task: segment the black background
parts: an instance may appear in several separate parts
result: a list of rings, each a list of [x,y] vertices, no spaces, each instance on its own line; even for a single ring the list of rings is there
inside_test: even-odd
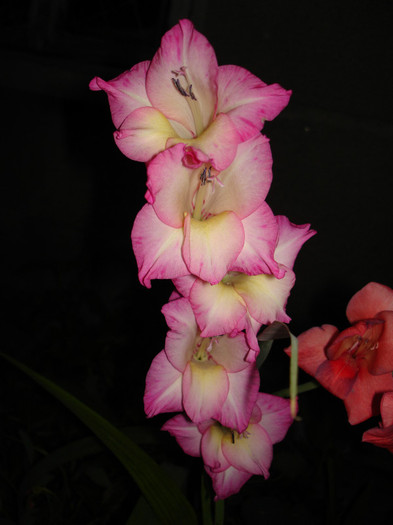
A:
[[[105,94],[89,92],[87,83],[96,75],[109,80],[136,63],[152,57],[163,33],[183,17],[190,17],[215,48],[219,64],[241,64],[267,83],[277,82],[294,93],[287,109],[263,129],[272,142],[274,179],[267,201],[276,214],[284,214],[297,224],[309,222],[319,233],[302,248],[295,267],[297,281],[287,305],[293,333],[328,322],[345,328],[345,308],[350,297],[370,280],[393,286],[392,237],[392,6],[390,1],[212,1],[51,1],[6,2],[0,6],[2,197],[2,256],[1,261],[4,351],[58,382],[119,426],[145,425],[154,433],[167,417],[145,423],[142,401],[145,376],[152,358],[162,349],[166,328],[160,310],[172,290],[169,282],[154,282],[151,291],[140,286],[129,239],[132,223],[145,198],[145,167],[124,157],[112,142],[113,127]],[[296,523],[358,523],[391,514],[392,459],[388,452],[360,443],[362,431],[377,424],[377,419],[354,428],[348,425],[342,403],[325,392],[316,391],[300,396],[301,423],[291,430],[287,445],[280,445],[268,484],[256,478],[228,503],[228,523],[279,523],[290,516]],[[82,462],[64,476],[73,488],[66,492],[57,471],[39,484],[55,495],[20,493],[24,476],[45,453],[89,434],[65,410],[7,364],[0,364],[3,441],[0,523],[81,523],[125,523],[137,498],[137,490],[106,456],[98,456],[89,468]],[[287,361],[279,348],[270,355],[262,372],[262,390],[271,392],[287,386]],[[199,463],[184,458],[169,438],[158,434],[161,441],[153,451],[158,459],[185,465],[198,474]],[[114,491],[114,477],[124,499],[101,503],[101,491]],[[96,473],[97,468],[113,475],[104,481]]]

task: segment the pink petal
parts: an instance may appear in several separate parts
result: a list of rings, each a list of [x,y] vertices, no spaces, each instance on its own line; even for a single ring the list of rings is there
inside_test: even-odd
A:
[[[217,113],[227,113],[235,124],[241,135],[243,141],[248,139],[257,131],[262,129],[264,121],[274,119],[288,103],[292,91],[285,90],[277,84],[268,86],[258,78],[245,69],[238,66],[228,65],[218,67],[218,76],[217,80],[218,92],[217,96],[218,100]]]
[[[168,420],[162,427],[162,430],[166,430],[174,437],[185,453],[198,458],[201,454],[200,449],[202,436],[196,424],[188,420],[182,413]]]
[[[274,395],[260,393],[257,400],[257,404],[262,413],[262,417],[259,423],[267,432],[273,444],[282,441],[293,421],[290,410],[290,401]]]
[[[166,225],[159,220],[150,204],[146,204],[138,214],[135,220],[131,235],[133,248],[138,266],[138,274],[140,282],[147,287],[151,287],[150,279],[169,279],[185,275],[189,273],[181,255],[181,247],[183,240],[183,231]]]
[[[274,258],[274,254],[277,242],[278,228],[277,222],[269,206],[264,202],[254,212],[242,221],[245,234],[245,239],[243,247],[236,261],[230,268],[231,271],[236,271],[250,275],[267,274],[273,274],[276,278],[282,278],[286,271],[278,265]]]
[[[182,374],[171,365],[168,360],[164,351],[161,351],[153,360],[146,377],[146,385],[144,397],[144,406],[147,417],[151,417],[159,413],[182,411]]]
[[[229,337],[228,335],[224,335],[213,340],[212,356],[216,362],[224,367],[226,371],[232,373],[241,371],[248,367],[248,363],[245,361],[245,357],[248,351],[248,346],[245,340],[245,334],[241,333],[233,337]]]
[[[135,65],[132,69],[123,73],[111,81],[107,82],[96,76],[89,84],[90,89],[95,91],[102,90],[107,93],[113,122],[117,129],[127,116],[136,109],[142,107],[151,106],[150,102],[147,96],[145,87],[146,77],[146,73],[150,63],[148,60]]]
[[[370,282],[354,295],[349,302],[347,307],[346,314],[350,322],[353,323],[359,320],[373,318],[378,313],[385,310],[393,310],[393,290],[387,286],[374,282]]]
[[[207,466],[206,469],[207,473],[211,476],[214,491],[216,494],[215,501],[218,499],[224,499],[234,494],[238,493],[241,488],[250,478],[252,474],[240,471],[233,467],[229,466],[227,469],[221,472],[213,472]]]
[[[165,344],[165,351],[169,361],[179,372],[183,373],[188,362],[191,358],[196,345],[196,340],[198,333],[198,329],[192,309],[188,300],[184,298],[179,298],[170,302],[163,306],[162,311],[170,330],[167,334]]]
[[[242,220],[256,210],[265,199],[270,187],[272,178],[272,157],[268,139],[258,133],[258,134],[246,142],[238,144],[236,156],[228,167],[223,171],[218,174],[223,186],[215,185],[214,193],[209,197],[209,211],[214,215],[227,210],[233,210]]]
[[[201,162],[205,162],[209,159],[210,164],[216,169],[221,171],[228,167],[236,156],[237,146],[240,141],[239,136],[234,125],[228,116],[224,114],[220,114],[198,137],[191,139],[183,138],[173,135],[169,137],[166,144],[166,148],[170,148],[176,144],[182,143],[189,147],[185,151],[184,161],[187,161],[191,152],[191,148],[194,150],[200,150],[201,154],[194,151],[192,158],[192,163],[191,167],[193,167],[197,158]]]
[[[176,133],[169,122],[164,115],[154,108],[150,107],[143,107],[135,110],[127,116],[121,125],[119,130],[114,133],[115,141],[121,152],[130,159],[143,162],[148,162],[158,153],[164,150],[167,142],[170,137],[177,137]]]
[[[251,474],[263,475],[265,478],[269,478],[269,470],[273,456],[273,451],[272,442],[266,430],[257,424],[250,424],[246,432],[240,435],[236,435],[234,440],[228,434],[223,437],[222,442],[222,451],[229,464],[241,471],[247,472]]]
[[[300,225],[296,225],[290,222],[286,216],[278,216],[276,217],[279,227],[279,235],[278,244],[275,253],[275,260],[280,263],[291,269],[293,268],[295,260],[300,249],[304,243],[316,233],[313,229],[312,231],[309,224]]]
[[[190,301],[198,324],[201,330],[202,337],[209,337],[229,333],[236,329],[240,331],[247,312],[246,305],[234,288],[221,282],[215,285],[211,285],[197,278],[190,291]]]
[[[183,378],[183,401],[184,409],[191,420],[197,423],[211,418],[218,419],[221,413],[221,407],[227,397],[229,386],[227,374],[223,367],[216,364],[211,360],[197,362],[194,358],[186,367]]]
[[[377,348],[371,351],[372,355],[370,363],[368,367],[370,373],[376,375],[385,374],[393,371],[393,311],[384,311],[378,313],[377,318],[384,321],[383,331],[379,339]]]
[[[381,405],[380,409],[382,417],[383,426],[386,427],[393,425],[393,392],[386,392],[383,396],[381,401]]]
[[[229,430],[222,427],[217,423],[210,425],[203,434],[201,442],[201,454],[205,465],[206,465],[215,472],[221,472],[229,467],[230,465],[228,461],[223,454],[221,449],[224,433],[230,433]]]
[[[243,246],[244,240],[244,232],[242,224],[239,218],[232,212],[223,212],[220,214],[201,221],[191,218],[190,215],[186,216],[184,222],[184,241],[182,251],[184,260],[191,274],[195,275],[204,280],[213,284],[217,284],[225,275],[230,267],[238,256]]]
[[[162,152],[152,159],[147,168],[148,177],[147,184],[150,192],[154,199],[153,207],[157,215],[161,221],[170,226],[177,228],[183,228],[184,212],[191,212],[191,202],[199,184],[199,173],[195,172],[183,166],[182,161],[184,153],[184,144],[178,144],[169,149]]]
[[[335,360],[326,360],[319,366],[316,372],[315,377],[320,383],[325,388],[333,394],[342,399],[345,399],[352,390],[356,382],[359,370],[355,360],[349,356],[344,354],[343,356]]]
[[[189,298],[192,286],[193,286],[197,278],[191,275],[186,275],[188,276],[185,276],[173,279],[173,282],[176,288],[181,295],[187,298]]]
[[[188,20],[180,20],[180,22],[165,34],[161,41],[161,46],[153,58],[147,75],[146,86],[147,92],[152,105],[160,110],[168,117],[181,123],[187,128],[196,132],[192,113],[186,97],[182,96],[173,85],[172,80],[176,75],[172,72],[180,70],[183,66],[189,82],[192,86],[192,90],[197,100],[189,102],[198,105],[201,112],[203,127],[206,128],[213,118],[216,99],[216,80],[218,68],[214,50],[205,37],[194,29],[193,24]]]
[[[240,433],[246,430],[249,423],[254,404],[257,398],[260,382],[259,372],[253,364],[238,372],[232,373],[228,373],[229,385],[229,389],[227,397],[221,408],[221,414],[217,418],[222,425],[235,430]]]
[[[376,427],[364,432],[362,439],[363,442],[368,442],[375,445],[379,447],[386,448],[389,452],[393,453],[393,425],[384,428],[380,428]]]

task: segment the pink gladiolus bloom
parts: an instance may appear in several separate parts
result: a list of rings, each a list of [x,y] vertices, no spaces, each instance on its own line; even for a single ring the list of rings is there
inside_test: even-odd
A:
[[[151,278],[172,278],[192,274],[212,284],[217,284],[227,273],[230,268],[250,274],[271,273],[280,278],[284,273],[273,257],[277,240],[278,228],[276,219],[264,200],[270,187],[271,179],[271,154],[268,140],[259,134],[253,138],[239,145],[235,159],[227,169],[219,173],[210,166],[190,170],[181,163],[184,147],[180,144],[159,154],[149,163],[147,184],[150,204],[145,205],[136,219],[131,236],[139,270],[139,280],[149,288]]]
[[[376,427],[364,432],[362,441],[374,444],[379,447],[386,448],[389,452],[393,453],[393,392],[387,392],[382,396],[381,405],[381,409],[382,423],[380,427]]]
[[[161,151],[178,143],[186,144],[189,148],[183,159],[184,163],[195,167],[207,162],[220,171],[230,165],[235,155],[237,144],[251,137],[261,130],[264,121],[273,119],[287,104],[291,93],[275,84],[269,86],[243,68],[236,66],[218,66],[213,48],[204,36],[196,31],[189,20],[182,20],[163,36],[160,47],[151,62],[141,62],[111,81],[107,82],[97,77],[90,82],[91,90],[104,90],[108,95],[113,121],[116,127],[115,140],[121,151],[131,159],[146,162]]]
[[[231,269],[218,284],[212,286],[208,283],[199,279],[188,276],[174,279],[174,283],[180,293],[190,300],[202,337],[212,337],[226,333],[233,335],[245,329],[248,343],[253,352],[247,357],[250,361],[254,360],[259,350],[256,334],[262,324],[269,324],[274,321],[289,322],[289,318],[285,311],[286,303],[291,289],[295,281],[295,275],[292,269],[297,255],[303,243],[316,233],[307,224],[301,226],[293,225],[285,216],[277,216],[279,232],[274,258],[285,273],[284,277],[278,278],[270,274],[249,275],[237,271],[236,267]]]
[[[311,328],[299,336],[299,366],[316,379],[333,394],[344,400],[350,424],[357,424],[379,413],[379,402],[384,391],[393,390],[393,290],[383,285],[371,282],[354,295],[347,306],[346,315],[352,326],[340,332],[332,325]]]
[[[262,475],[267,479],[273,455],[273,444],[283,440],[293,420],[290,413],[289,401],[275,396],[259,393],[247,429],[240,433],[211,419],[198,424],[191,422],[182,414],[176,416],[163,425],[162,429],[170,432],[185,452],[195,457],[202,456],[206,471],[212,478],[216,499],[223,499],[238,492],[247,480],[253,475]]]
[[[171,329],[167,334],[165,350],[159,353],[153,361],[146,378],[146,387],[144,399],[146,414],[150,417],[162,412],[177,411],[185,411],[190,419],[196,423],[212,418],[242,433],[247,427],[259,388],[259,373],[254,364],[247,363],[244,359],[249,349],[242,333],[232,339],[226,335],[212,339],[201,337],[188,299],[180,298],[165,305],[162,310]]]

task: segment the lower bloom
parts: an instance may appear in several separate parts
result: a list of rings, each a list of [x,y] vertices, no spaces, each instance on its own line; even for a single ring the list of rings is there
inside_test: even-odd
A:
[[[393,392],[386,392],[383,396],[381,402],[381,409],[382,423],[380,427],[376,427],[364,432],[362,441],[374,444],[379,447],[386,448],[389,452],[393,453]]]
[[[299,366],[308,373],[316,378],[331,393],[344,400],[350,424],[357,424],[379,413],[379,404],[383,393],[393,389],[393,290],[383,285],[371,282],[354,295],[348,305],[346,313],[352,325],[341,333],[332,324],[312,328],[298,336]]]
[[[265,479],[269,477],[269,470],[273,456],[273,445],[284,438],[293,420],[290,413],[289,400],[267,394],[259,393],[247,428],[241,433],[223,425],[212,419],[197,424],[190,421],[182,414],[176,416],[163,425],[162,429],[170,432],[185,452],[195,457],[202,456],[207,473],[211,476],[217,499],[223,499],[238,492],[247,480],[253,475],[262,475]]]

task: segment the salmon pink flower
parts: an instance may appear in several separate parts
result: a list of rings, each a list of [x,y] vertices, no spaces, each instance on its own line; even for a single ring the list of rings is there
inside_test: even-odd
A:
[[[115,140],[121,151],[131,159],[146,162],[161,151],[178,143],[185,143],[189,147],[182,161],[187,165],[197,166],[208,161],[217,171],[226,168],[233,161],[238,143],[248,139],[262,129],[264,120],[272,120],[287,104],[291,94],[276,84],[268,86],[245,69],[235,66],[218,66],[213,48],[204,36],[196,31],[189,20],[182,20],[163,36],[160,47],[151,62],[146,61],[138,64],[111,81],[107,82],[97,77],[90,82],[91,90],[104,90],[108,95],[113,121],[116,127]]]
[[[277,240],[278,228],[276,219],[264,200],[271,185],[271,153],[268,140],[259,134],[239,145],[235,159],[228,168],[219,173],[210,166],[190,170],[181,163],[184,147],[180,144],[156,156],[148,165],[148,195],[150,204],[145,205],[136,219],[131,236],[139,270],[140,281],[150,288],[150,280],[154,278],[172,278],[192,274],[212,284],[218,284],[231,268],[250,274],[271,273],[280,278],[284,273],[273,257]]]
[[[253,352],[247,358],[253,361],[259,350],[259,346],[256,335],[262,324],[269,324],[274,321],[289,322],[289,318],[285,311],[287,299],[295,281],[295,275],[292,269],[297,255],[303,243],[316,233],[307,224],[301,226],[293,225],[285,216],[277,216],[279,230],[277,245],[274,253],[274,257],[285,276],[278,278],[269,273],[263,273],[256,275],[249,275],[242,273],[236,263],[218,284],[214,285],[190,276],[175,278],[174,283],[180,293],[190,300],[202,337],[212,337],[225,333],[233,335],[245,329],[248,343]]]
[[[196,457],[202,456],[206,471],[212,478],[216,499],[223,499],[238,492],[247,480],[253,475],[261,475],[268,478],[273,455],[273,445],[284,438],[293,420],[291,416],[288,400],[259,392],[247,429],[240,433],[230,427],[226,427],[211,419],[198,424],[190,421],[182,414],[176,416],[163,425],[162,429],[174,436],[178,443],[186,453]]]
[[[362,441],[374,444],[379,447],[386,448],[389,452],[393,453],[393,392],[386,392],[382,397],[380,409],[382,418],[382,423],[380,427],[376,427],[364,432]]]
[[[247,427],[259,388],[259,373],[255,366],[244,361],[248,348],[243,333],[231,339],[226,335],[215,338],[201,338],[189,301],[181,297],[165,305],[162,310],[171,329],[167,334],[165,350],[159,353],[153,361],[146,378],[146,387],[144,399],[146,412],[149,417],[162,412],[175,411],[185,411],[189,418],[196,423],[212,418],[242,433]]]
[[[381,284],[371,282],[354,295],[347,306],[346,315],[352,325],[340,333],[332,324],[311,328],[299,336],[299,366],[316,379],[333,394],[344,400],[350,424],[357,424],[379,413],[379,403],[383,393],[393,389],[393,290]]]

